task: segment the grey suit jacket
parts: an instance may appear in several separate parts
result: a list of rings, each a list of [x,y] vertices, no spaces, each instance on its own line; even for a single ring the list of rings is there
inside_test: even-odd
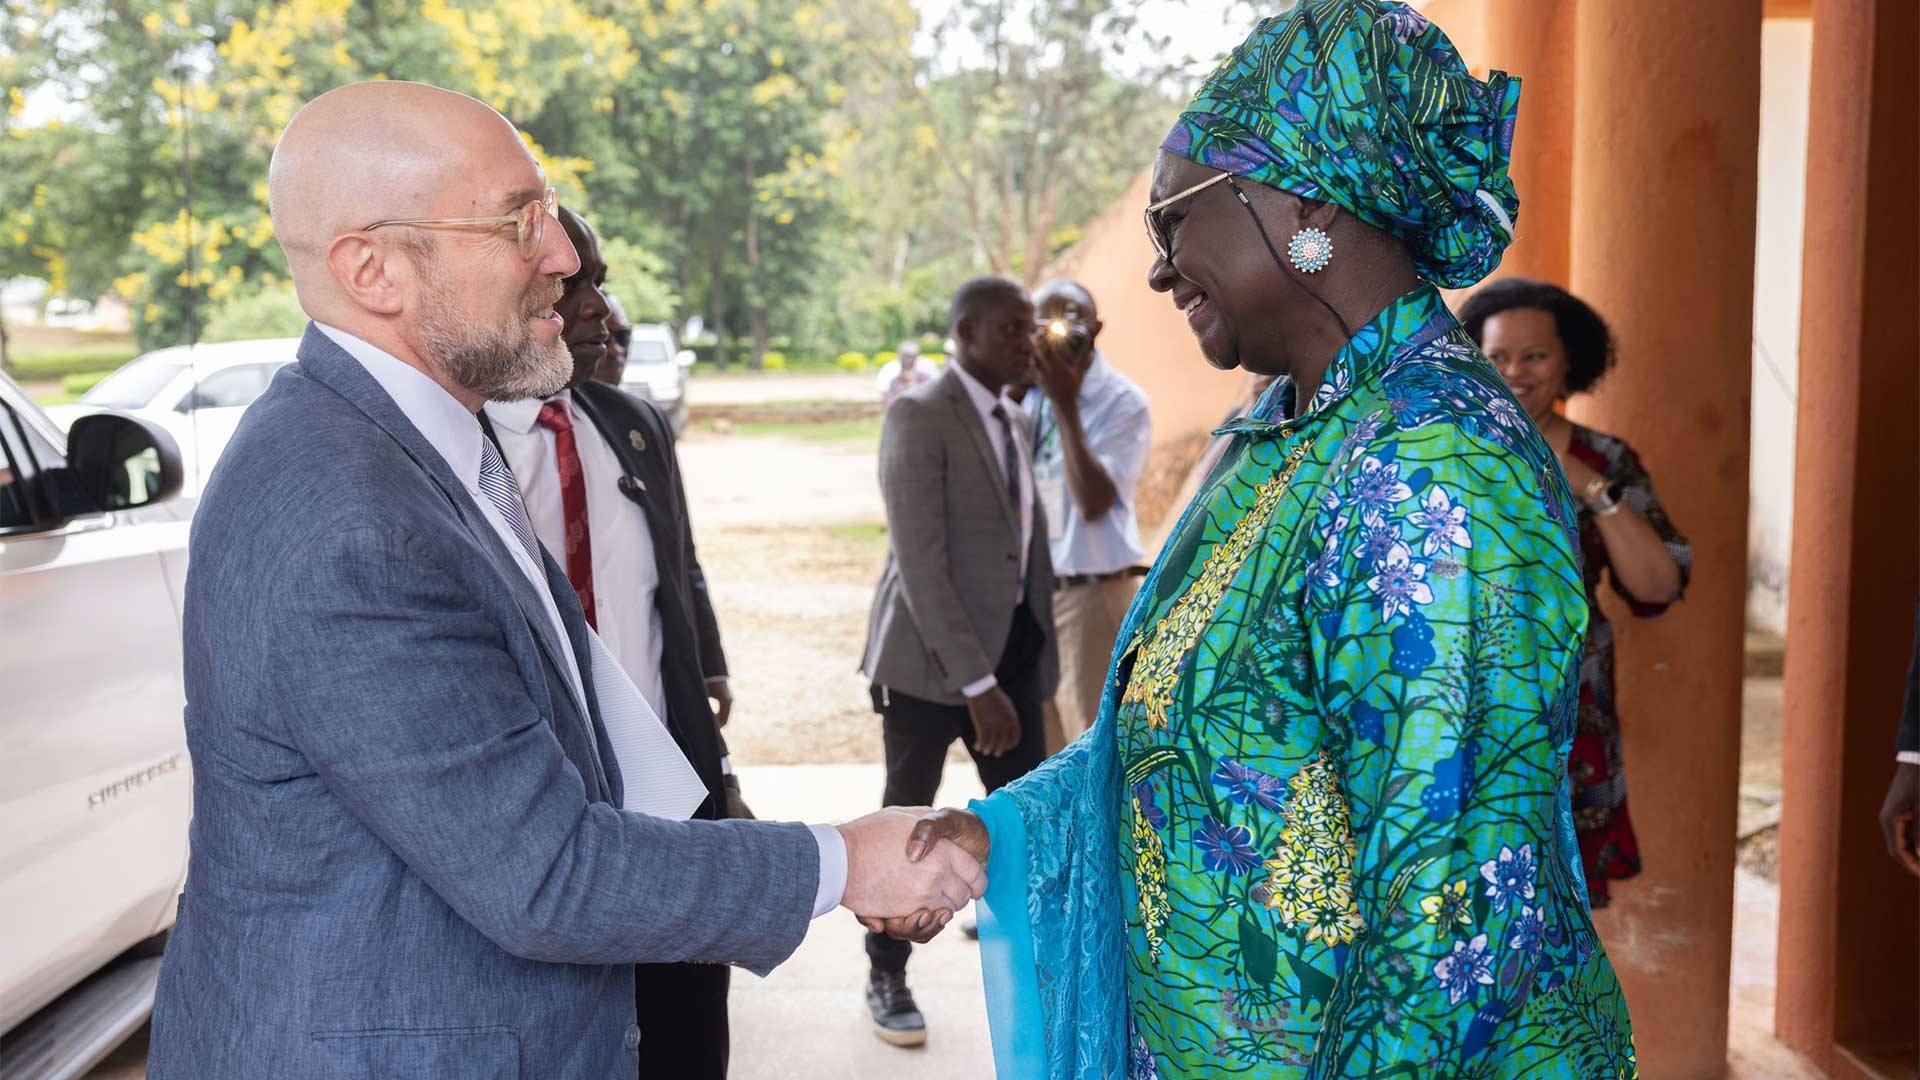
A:
[[[889,551],[871,610],[862,671],[872,683],[944,705],[965,703],[962,688],[995,671],[1012,626],[1020,585],[1020,526],[988,434],[958,375],[950,368],[942,377],[901,394],[885,413],[878,469],[889,529]],[[1052,610],[1054,579],[1042,506],[1035,500],[1028,556],[1027,599],[1046,640],[1039,666],[1043,695],[1051,696],[1059,680]]]
[[[189,873],[155,1002],[149,1076],[153,1078],[611,1078],[636,1072],[633,962],[706,960],[770,970],[805,934],[818,884],[818,847],[804,826],[749,822],[666,822],[617,809],[622,784],[592,697],[582,717],[566,685],[561,648],[590,670],[579,606],[551,557],[544,567],[570,636],[557,641],[534,590],[445,462],[359,363],[310,327],[298,357],[248,412],[211,480],[193,526],[185,615],[186,723],[195,784]]]

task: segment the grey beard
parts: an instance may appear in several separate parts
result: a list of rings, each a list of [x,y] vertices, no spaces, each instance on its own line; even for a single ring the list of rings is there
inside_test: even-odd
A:
[[[459,318],[449,290],[438,273],[438,267],[429,262],[422,268],[429,292],[419,327],[426,360],[439,366],[452,382],[489,402],[506,402],[551,396],[567,386],[573,374],[573,361],[563,339],[542,346],[523,317],[505,326],[486,326]]]

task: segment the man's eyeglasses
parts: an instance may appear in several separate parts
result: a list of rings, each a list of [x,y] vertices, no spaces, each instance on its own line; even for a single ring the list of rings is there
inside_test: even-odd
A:
[[[541,198],[531,201],[512,214],[471,217],[382,220],[364,227],[363,231],[370,231],[389,226],[406,226],[426,228],[462,228],[514,226],[519,253],[523,259],[531,259],[539,249],[546,221],[555,215],[557,207],[556,189],[547,188]]]
[[[1160,258],[1171,262],[1172,236],[1159,215],[1162,210],[1191,197],[1217,183],[1231,180],[1233,173],[1222,172],[1167,198],[1151,204],[1144,211],[1145,224],[1151,241]]]

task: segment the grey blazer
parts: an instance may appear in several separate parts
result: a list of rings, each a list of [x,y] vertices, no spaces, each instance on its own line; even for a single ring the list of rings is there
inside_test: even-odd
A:
[[[535,592],[449,467],[359,363],[310,326],[298,358],[247,413],[210,483],[193,524],[184,619],[188,738],[195,784],[189,872],[154,1007],[151,1078],[608,1078],[636,1073],[633,962],[698,960],[735,963],[764,972],[787,957],[805,934],[818,885],[818,846],[804,826],[742,821],[666,822],[617,809],[622,784],[593,699],[582,717],[565,686],[561,648],[590,669],[579,605],[551,557],[543,561],[570,640],[557,641]]]
[[[958,375],[951,368],[941,377],[905,392],[889,407],[884,421],[878,469],[889,529],[889,551],[872,606],[862,670],[871,683],[942,704],[964,704],[963,688],[996,670],[1016,612],[1020,571],[1020,527],[988,434]],[[1035,500],[1028,556],[1027,604],[1046,638],[1039,666],[1043,696],[1052,696],[1059,679],[1052,611],[1054,579],[1042,506]]]

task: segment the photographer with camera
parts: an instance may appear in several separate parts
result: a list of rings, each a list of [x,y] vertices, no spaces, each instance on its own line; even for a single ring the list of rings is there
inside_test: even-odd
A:
[[[1037,499],[1045,510],[1055,574],[1054,618],[1061,665],[1060,685],[1047,712],[1047,753],[1057,752],[1091,725],[1097,713],[1115,639],[1145,568],[1135,512],[1135,493],[1152,441],[1146,394],[1107,363],[1096,346],[1102,326],[1093,296],[1078,283],[1058,278],[1042,285],[1034,295],[1038,320],[1033,377],[1040,394],[1026,394],[1023,404],[1030,418]]]

